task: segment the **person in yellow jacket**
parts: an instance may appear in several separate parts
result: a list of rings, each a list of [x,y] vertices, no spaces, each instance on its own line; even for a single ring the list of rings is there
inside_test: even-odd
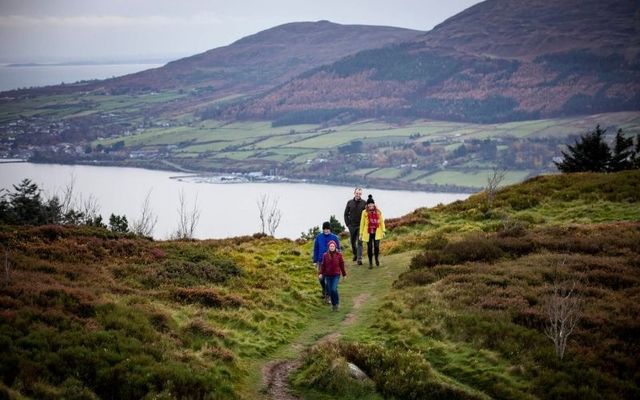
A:
[[[376,266],[380,266],[379,259],[379,250],[380,240],[384,237],[385,231],[385,227],[384,218],[381,210],[377,208],[372,196],[373,195],[368,195],[366,207],[362,212],[361,216],[359,233],[361,242],[367,242],[367,252],[369,263],[369,269],[373,268],[372,262],[372,258],[375,254],[375,260]]]

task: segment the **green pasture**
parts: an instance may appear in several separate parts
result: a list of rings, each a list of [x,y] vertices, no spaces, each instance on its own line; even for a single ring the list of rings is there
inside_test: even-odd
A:
[[[418,179],[428,173],[428,172],[424,170],[414,169],[409,174],[405,176],[400,178],[400,180],[410,182]]]
[[[304,149],[296,149],[292,148],[291,150],[300,152],[300,155],[290,160],[291,162],[300,164],[301,163],[305,163],[309,160],[312,160],[316,158],[320,157],[321,152],[315,151],[316,150]],[[287,150],[285,149],[279,149],[282,150]]]
[[[313,132],[308,133],[281,134],[266,137],[262,140],[254,144],[255,147],[263,149],[270,148],[276,148],[296,143],[300,141],[305,140],[310,137],[317,134]]]
[[[182,149],[176,152],[183,152],[181,151],[197,154],[197,153],[212,152],[218,152],[224,149],[229,146],[233,142],[225,141],[214,141],[216,142],[211,142],[198,144],[190,146],[187,146]]]
[[[452,171],[439,171],[414,181],[414,183],[424,184],[455,185],[474,187],[482,188],[486,186],[488,177],[492,175],[493,171],[489,169],[482,169],[474,172]],[[529,171],[507,171],[505,178],[502,182],[501,187],[523,181],[529,174]]]
[[[400,174],[402,173],[402,169],[398,168],[390,167],[392,168],[381,168],[367,175],[368,178],[375,178],[394,179],[399,178]]]
[[[223,153],[221,153],[216,156],[216,158],[226,158],[234,160],[246,160],[254,157],[255,153],[254,151],[226,151]]]

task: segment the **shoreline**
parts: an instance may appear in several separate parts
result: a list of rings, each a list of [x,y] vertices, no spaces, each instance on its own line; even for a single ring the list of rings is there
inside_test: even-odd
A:
[[[220,177],[217,182],[204,182],[202,183],[225,184],[256,183],[302,183],[351,187],[360,186],[375,189],[420,192],[464,194],[473,194],[484,190],[484,188],[453,185],[440,185],[436,184],[426,185],[413,185],[386,179],[366,179],[358,181],[354,179],[328,179],[313,177],[290,177],[267,175],[258,175],[257,172],[202,171],[180,168],[167,160],[156,160],[152,163],[144,162],[135,162],[125,163],[116,161],[100,160],[81,161],[75,160],[70,162],[47,160],[30,160],[23,162],[39,164],[76,165],[103,167],[137,168],[153,171],[181,172],[189,175],[193,178],[205,178],[210,177],[213,181]],[[177,176],[170,179],[184,178],[184,176]],[[158,161],[162,163],[160,166]]]

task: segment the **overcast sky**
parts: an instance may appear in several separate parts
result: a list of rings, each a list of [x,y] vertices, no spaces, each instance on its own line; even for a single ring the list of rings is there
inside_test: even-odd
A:
[[[479,1],[473,0],[209,0],[0,0],[0,61],[22,62],[33,61],[76,61],[164,57],[173,58],[196,54],[214,48],[227,45],[245,36],[288,22],[327,20],[338,23],[394,26],[423,30],[427,30]]]

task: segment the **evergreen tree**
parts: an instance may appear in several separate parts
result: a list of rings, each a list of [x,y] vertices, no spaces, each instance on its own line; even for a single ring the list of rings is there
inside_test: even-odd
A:
[[[85,223],[87,226],[91,226],[101,228],[107,228],[107,226],[103,223],[103,219],[101,215],[98,215],[94,217],[90,217],[86,219]]]
[[[594,131],[583,136],[578,140],[576,140],[575,145],[568,145],[568,153],[563,151],[562,154],[564,158],[562,162],[554,162],[559,170],[566,173],[575,172],[585,172],[589,171],[596,172],[604,172],[608,170],[609,165],[611,158],[611,152],[609,147],[603,139],[603,136],[606,131],[601,129],[599,124]]]
[[[0,188],[0,221],[6,222],[9,221],[10,213],[10,204],[7,200],[7,196],[8,192],[6,189],[2,188],[1,190]]]
[[[128,222],[126,216],[122,216],[111,214],[109,220],[109,229],[114,232],[123,233],[127,233],[129,229],[128,226]]]
[[[339,234],[345,231],[345,228],[334,215],[331,215],[330,219],[329,220],[331,232],[336,233],[334,234]]]
[[[319,226],[315,226],[313,227],[308,229],[307,233],[303,232],[301,232],[301,234],[300,238],[304,240],[314,240],[316,236],[320,233],[320,228]]]
[[[14,192],[9,194],[9,221],[21,225],[37,225],[47,223],[47,213],[41,197],[41,191],[35,183],[28,179],[24,179],[17,186],[13,184]]]
[[[43,206],[43,210],[45,215],[45,223],[50,224],[59,224],[63,222],[62,208],[63,208],[58,197],[53,195]]]
[[[633,150],[633,137],[625,138],[621,128],[617,132],[615,139],[615,144],[609,165],[609,170],[615,172],[624,170],[633,169],[633,159],[636,154]]]

